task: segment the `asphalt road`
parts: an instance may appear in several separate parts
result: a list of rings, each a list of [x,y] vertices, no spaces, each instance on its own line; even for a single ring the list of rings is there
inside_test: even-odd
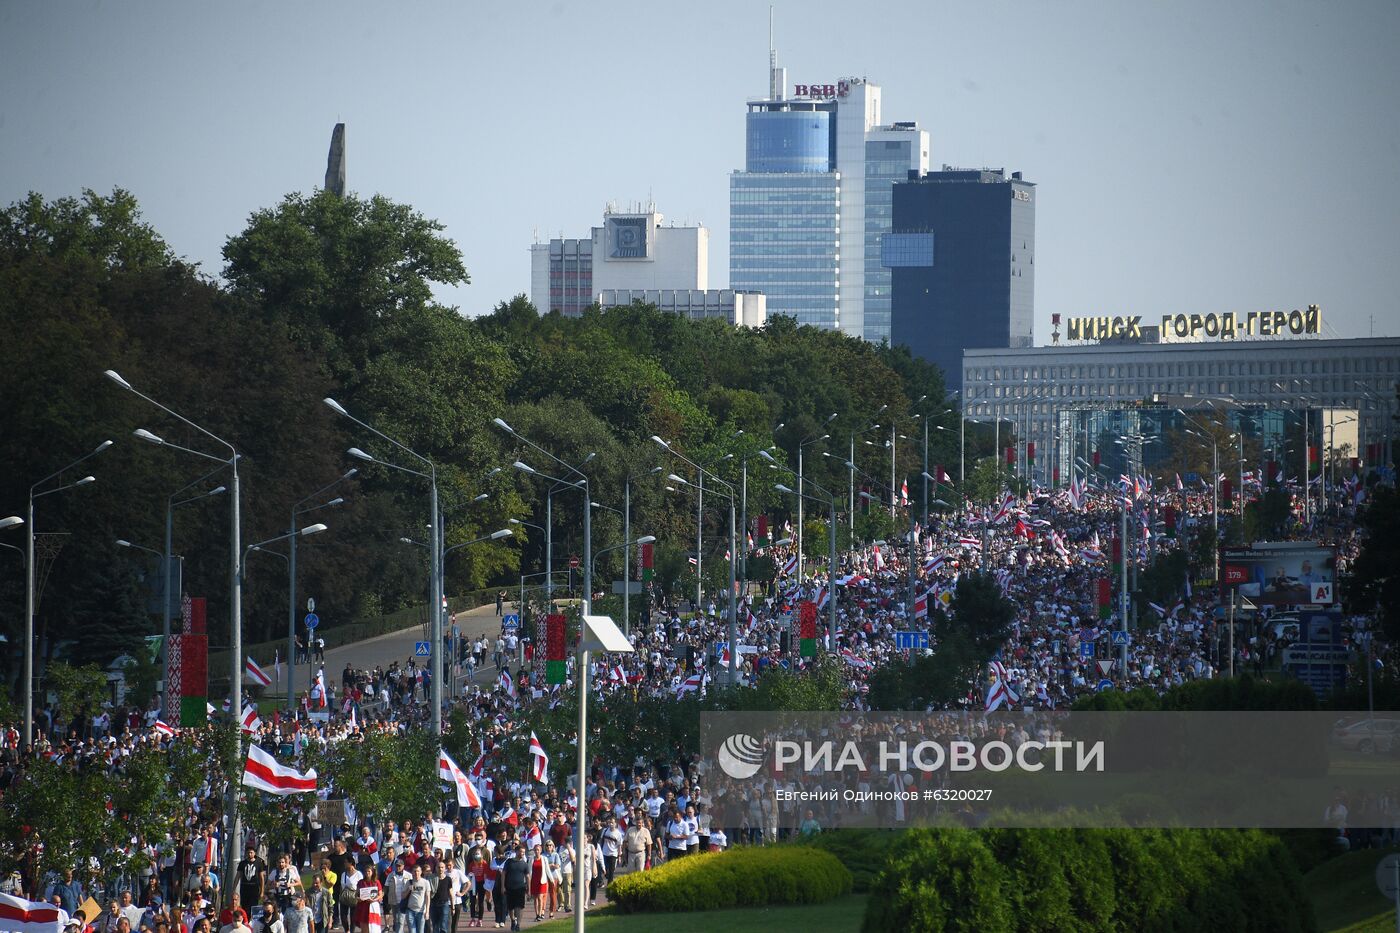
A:
[[[414,657],[416,642],[428,640],[424,625],[409,628],[327,650],[324,663],[310,665],[310,671],[323,666],[327,680],[338,686],[341,674],[347,663],[358,669],[386,668],[396,660],[402,666]],[[456,619],[462,638],[475,638],[483,634],[487,635],[493,644],[502,623],[493,603],[457,614]],[[297,666],[296,687],[298,695],[305,691],[309,676],[307,666]],[[496,674],[488,658],[485,669],[478,671],[477,681],[493,680]],[[515,604],[508,601],[505,605],[505,615],[516,611]],[[429,659],[419,657],[418,664],[422,667]],[[285,696],[285,687],[281,692]]]

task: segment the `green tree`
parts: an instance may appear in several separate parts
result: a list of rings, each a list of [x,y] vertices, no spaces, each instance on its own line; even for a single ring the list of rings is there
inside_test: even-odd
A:
[[[318,191],[311,195],[289,194],[277,207],[254,212],[244,232],[229,238],[224,248],[225,276],[235,293],[252,301],[268,315],[287,321],[301,340],[306,341],[341,377],[365,370],[370,363],[375,331],[404,312],[423,309],[432,304],[432,285],[458,285],[470,281],[454,244],[441,235],[442,224],[381,196],[364,199]]]
[[[1379,486],[1373,488],[1359,520],[1365,532],[1364,544],[1352,567],[1352,574],[1345,586],[1344,599],[1350,611],[1362,613],[1374,612],[1385,638],[1392,643],[1400,639],[1400,573],[1395,572],[1400,563],[1400,497],[1393,487]]]
[[[984,662],[1009,638],[1016,612],[1015,604],[1002,593],[1000,586],[992,574],[978,570],[963,575],[959,581],[950,606],[949,633],[963,636]]]
[[[965,493],[973,502],[985,506],[1000,500],[1003,492],[1013,484],[1014,478],[1002,465],[1002,461],[996,456],[979,459],[967,478]]]

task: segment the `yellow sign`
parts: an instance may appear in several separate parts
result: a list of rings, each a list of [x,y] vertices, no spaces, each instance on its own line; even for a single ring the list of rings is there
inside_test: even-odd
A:
[[[1162,342],[1187,341],[1205,339],[1234,339],[1238,337],[1266,337],[1316,335],[1321,332],[1321,316],[1319,305],[1310,305],[1304,310],[1251,312],[1241,315],[1230,312],[1219,314],[1188,314],[1162,315],[1158,337]],[[1142,339],[1142,316],[1100,316],[1071,318],[1067,320],[1067,340],[1102,340],[1115,338]]]

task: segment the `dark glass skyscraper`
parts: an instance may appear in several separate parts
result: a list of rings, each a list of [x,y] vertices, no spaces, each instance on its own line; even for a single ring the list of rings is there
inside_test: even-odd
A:
[[[908,346],[914,354],[941,366],[949,390],[960,388],[964,348],[1019,348],[1032,346],[1033,327],[1035,186],[1017,172],[1007,176],[1003,170],[944,169],[894,184],[892,229],[882,242],[882,260],[892,273],[891,343]]]

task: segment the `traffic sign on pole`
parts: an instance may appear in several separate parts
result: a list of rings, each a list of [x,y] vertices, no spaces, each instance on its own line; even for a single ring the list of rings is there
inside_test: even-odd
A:
[[[1098,659],[1096,662],[1099,672],[1102,676],[1106,676],[1112,668],[1115,662],[1111,659]]]
[[[1081,659],[1087,660],[1093,658],[1094,648],[1094,643],[1090,641],[1084,641],[1080,643],[1079,652]]]
[[[431,657],[431,646],[429,641],[416,641],[414,653],[415,657]]]
[[[519,614],[510,614],[504,616],[502,625],[504,630],[514,630],[518,628],[519,624]]]
[[[1130,645],[1129,633],[1125,630],[1113,630],[1111,633],[1111,645],[1115,647],[1120,647]]]
[[[304,619],[304,624],[308,630],[314,630],[319,624],[319,617],[313,612],[309,612]]]
[[[1097,685],[1097,692],[1103,692],[1112,689],[1114,685],[1112,680],[1106,679],[1101,679]]]
[[[307,612],[310,613],[315,611],[315,602],[314,598],[307,598]]]
[[[569,565],[570,569],[579,569],[581,565],[581,562],[579,557],[575,555],[571,555],[569,559]]]
[[[897,650],[928,649],[928,633],[923,631],[901,631],[895,633],[895,646]]]

